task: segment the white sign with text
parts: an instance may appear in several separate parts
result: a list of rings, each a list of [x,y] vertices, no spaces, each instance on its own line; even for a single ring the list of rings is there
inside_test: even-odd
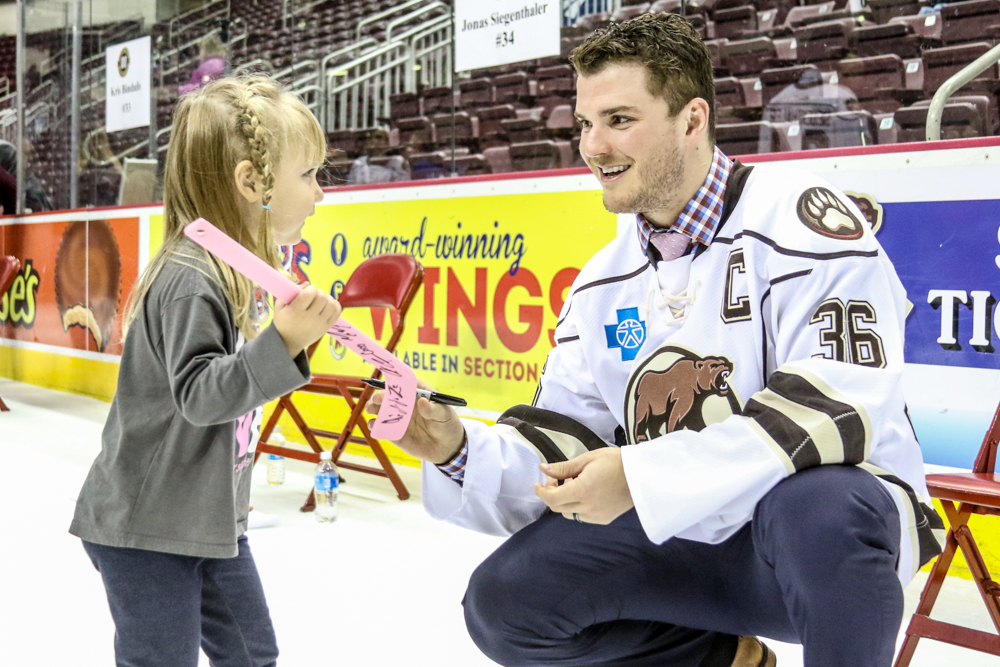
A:
[[[151,79],[150,36],[107,47],[106,52],[106,131],[111,132],[148,126],[150,119],[150,93]]]
[[[561,1],[553,0],[455,0],[456,72],[501,65],[560,54]]]

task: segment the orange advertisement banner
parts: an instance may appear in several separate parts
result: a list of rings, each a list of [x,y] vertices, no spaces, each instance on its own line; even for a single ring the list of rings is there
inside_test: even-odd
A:
[[[0,337],[79,350],[112,354],[121,354],[120,312],[137,277],[139,252],[139,218],[121,218],[70,221],[17,223],[0,227],[0,253],[16,257],[20,262],[21,268],[13,284],[0,300]]]

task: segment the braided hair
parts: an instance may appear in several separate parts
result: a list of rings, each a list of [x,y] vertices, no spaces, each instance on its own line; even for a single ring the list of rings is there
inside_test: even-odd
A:
[[[281,260],[271,225],[271,204],[275,186],[275,173],[284,155],[307,155],[311,162],[322,163],[326,152],[326,138],[318,122],[299,98],[268,78],[258,76],[245,78],[221,78],[183,97],[175,109],[164,179],[164,243],[159,251],[150,261],[132,293],[123,329],[140,313],[142,301],[165,262],[179,262],[200,271],[206,262],[211,269],[211,277],[219,282],[231,305],[236,325],[248,340],[257,335],[254,287],[249,280],[202,249],[185,244],[184,226],[202,216],[269,264],[281,271]],[[259,209],[239,194],[235,178],[237,167],[247,160],[252,166],[262,195]]]

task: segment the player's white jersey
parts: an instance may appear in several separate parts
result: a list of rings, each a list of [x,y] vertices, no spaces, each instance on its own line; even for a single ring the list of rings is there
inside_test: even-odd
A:
[[[860,212],[846,196],[809,172],[777,166],[737,167],[729,179],[724,217],[711,244],[683,257],[654,266],[643,252],[632,224],[586,264],[569,292],[533,404],[508,413],[494,428],[466,421],[470,447],[464,487],[425,465],[424,503],[433,515],[486,532],[508,534],[534,520],[545,509],[531,487],[542,478],[537,462],[570,457],[607,442],[621,445],[626,478],[641,522],[650,539],[660,543],[674,536],[710,543],[724,541],[749,520],[759,500],[783,478],[809,467],[834,464],[861,465],[881,477],[895,499],[903,525],[899,572],[905,584],[917,567],[939,551],[940,519],[917,499],[927,497],[921,454],[906,412],[901,387],[906,296],[895,271]]]

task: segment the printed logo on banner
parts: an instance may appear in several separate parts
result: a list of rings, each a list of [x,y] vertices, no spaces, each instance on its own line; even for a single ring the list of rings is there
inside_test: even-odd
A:
[[[41,280],[39,272],[33,267],[33,260],[26,259],[8,291],[0,297],[0,325],[5,324],[30,329],[34,326],[37,310],[37,294]]]
[[[637,307],[616,310],[618,322],[616,325],[605,325],[606,336],[609,349],[620,348],[622,361],[629,361],[634,360],[645,338],[646,332],[645,322],[639,319],[638,308]]]
[[[1000,240],[1000,200],[882,203],[887,223],[878,239],[895,268],[910,300],[915,304],[906,321],[905,362],[911,363],[996,369],[1000,364],[997,354],[997,337],[1000,333],[1000,309],[995,306],[1000,293],[996,286],[999,278],[997,256]],[[897,226],[892,220],[906,221]]]
[[[130,57],[128,48],[124,47],[118,57],[118,72],[121,77],[125,77],[128,71],[130,63]]]
[[[875,199],[872,195],[865,193],[860,193],[849,191],[844,191],[845,193],[859,209],[871,227],[874,234],[878,234],[881,230],[884,216],[883,208]]]
[[[65,228],[56,257],[54,275],[56,301],[65,331],[74,326],[82,327],[90,332],[98,351],[103,352],[111,342],[119,307],[122,274],[121,255],[115,235],[108,223],[102,220],[88,221],[70,222]]]

